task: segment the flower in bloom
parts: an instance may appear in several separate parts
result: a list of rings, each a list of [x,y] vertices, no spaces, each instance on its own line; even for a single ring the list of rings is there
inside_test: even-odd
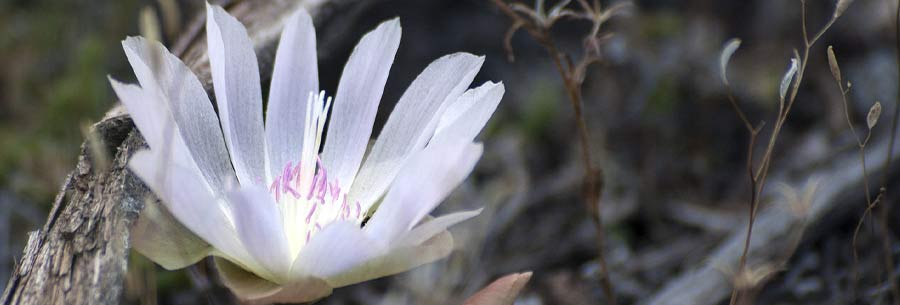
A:
[[[488,82],[473,89],[468,89],[484,58],[465,53],[450,54],[434,61],[413,81],[398,102],[371,148],[367,150],[378,105],[400,41],[401,29],[398,19],[386,21],[362,38],[345,65],[334,99],[319,89],[315,34],[310,15],[301,9],[289,19],[280,37],[265,114],[256,54],[244,26],[220,7],[208,5],[206,30],[216,110],[200,82],[186,65],[159,43],[132,36],[123,42],[124,50],[141,86],[110,81],[150,149],[134,153],[128,167],[158,195],[165,209],[150,201],[132,231],[133,247],[167,269],[181,268],[213,255],[224,283],[240,298],[250,303],[307,302],[329,295],[332,289],[400,272],[442,258],[452,250],[453,240],[446,228],[478,214],[480,210],[457,212],[435,218],[428,215],[472,170],[483,149],[474,139],[496,108],[504,92],[503,84]]]

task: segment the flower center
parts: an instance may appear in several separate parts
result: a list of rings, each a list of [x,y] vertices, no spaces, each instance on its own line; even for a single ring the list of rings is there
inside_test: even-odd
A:
[[[307,105],[301,152],[297,162],[288,161],[279,173],[274,173],[268,189],[281,209],[283,225],[292,252],[295,256],[308,241],[326,225],[335,221],[349,221],[360,223],[365,214],[360,203],[349,199],[345,190],[337,179],[330,179],[327,170],[320,159],[318,153],[321,143],[324,125],[331,102],[331,98],[326,99],[324,91],[317,94],[310,93]]]

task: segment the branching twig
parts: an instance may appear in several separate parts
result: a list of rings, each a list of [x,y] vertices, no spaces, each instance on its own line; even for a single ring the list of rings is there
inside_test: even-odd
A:
[[[856,141],[859,152],[863,183],[863,187],[866,203],[866,207],[865,211],[855,227],[851,243],[852,247],[853,261],[853,270],[852,287],[856,287],[859,279],[858,264],[859,266],[857,239],[859,233],[865,220],[871,212],[883,199],[885,189],[883,185],[874,200],[872,199],[869,176],[865,154],[866,146],[871,138],[873,128],[876,124],[881,111],[881,106],[878,101],[871,108],[867,117],[867,132],[865,138],[861,138],[855,127],[849,108],[849,103],[847,97],[851,87],[851,83],[847,81],[847,87],[845,88],[842,82],[842,77],[837,59],[832,47],[828,47],[828,59],[831,72],[837,86],[841,93],[842,109],[843,109],[848,128]]]
[[[601,27],[606,21],[625,7],[628,3],[621,3],[604,10],[600,6],[599,0],[594,0],[592,4],[585,0],[577,0],[581,10],[574,10],[567,8],[572,0],[564,0],[553,6],[549,12],[545,11],[544,0],[538,0],[534,9],[518,3],[507,4],[504,0],[492,0],[495,5],[514,22],[505,36],[505,44],[510,60],[514,60],[511,39],[516,30],[523,29],[548,52],[563,82],[574,112],[580,145],[580,154],[585,167],[584,186],[585,206],[595,227],[596,232],[595,237],[598,250],[598,258],[600,269],[600,283],[609,304],[617,304],[608,274],[608,267],[604,256],[605,240],[604,229],[600,213],[601,191],[604,183],[601,169],[594,166],[591,155],[589,131],[584,116],[581,88],[587,67],[593,63],[600,61],[600,44],[610,36],[600,34]],[[582,19],[592,22],[591,30],[584,40],[585,52],[580,61],[576,64],[563,52],[558,49],[551,36],[550,29],[554,23],[563,18]]]
[[[879,214],[879,222],[882,234],[882,246],[883,258],[893,300],[893,304],[900,305],[900,286],[898,286],[897,279],[892,273],[895,269],[893,259],[893,253],[890,240],[888,218],[890,206],[882,199],[883,204]],[[900,117],[900,92],[898,92],[898,97],[894,104],[894,109],[891,119],[891,128],[889,142],[888,152],[883,163],[882,174],[880,184],[881,195],[885,193],[887,189],[886,187],[891,160],[893,154],[894,142],[896,138],[898,126],[898,117]],[[895,49],[897,60],[898,71],[900,71],[900,2],[898,2],[896,10],[895,21]]]
[[[839,1],[835,12],[826,24],[810,39],[807,29],[805,0],[801,0],[801,12],[802,32],[804,43],[802,54],[796,51],[793,59],[791,68],[784,76],[780,93],[779,108],[768,143],[756,169],[753,168],[753,155],[759,133],[764,124],[760,123],[758,127],[754,128],[745,114],[740,108],[735,100],[730,85],[725,77],[724,69],[731,54],[737,48],[736,44],[731,50],[727,47],[722,59],[723,81],[727,89],[728,98],[733,108],[750,134],[750,138],[748,147],[747,170],[749,176],[751,193],[749,201],[749,219],[747,233],[744,240],[744,247],[739,261],[738,274],[746,272],[747,259],[754,225],[759,205],[759,199],[765,188],[767,176],[771,165],[774,148],[781,130],[785,123],[795,102],[808,63],[810,50],[843,12],[850,1]],[[734,305],[738,299],[739,287],[735,286],[732,292],[730,304]]]

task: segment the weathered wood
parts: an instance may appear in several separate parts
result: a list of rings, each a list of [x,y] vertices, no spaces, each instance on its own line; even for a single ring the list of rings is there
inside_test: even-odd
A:
[[[14,271],[0,300],[0,304],[115,304],[121,302],[129,252],[129,228],[138,216],[146,198],[153,198],[146,186],[126,169],[127,162],[132,153],[147,146],[120,104],[119,105],[108,112],[105,118],[93,126],[91,140],[84,142],[75,170],[69,175],[55,199],[45,225],[41,230],[30,232],[26,248]],[[329,19],[328,15],[354,2],[350,0],[284,1],[253,0],[233,3],[226,8],[246,25],[258,52],[262,73],[270,73],[276,44],[283,24],[293,11],[301,5],[307,8],[317,21]],[[197,75],[208,91],[212,87],[203,28],[203,13],[172,48]]]
[[[761,210],[754,227],[749,252],[749,266],[768,263],[777,269],[789,259],[809,226],[816,226],[827,214],[852,209],[864,209],[864,204],[856,200],[847,200],[847,195],[862,196],[862,185],[863,175],[858,153],[854,150],[824,163],[820,167],[793,180],[785,179],[776,179],[793,186],[802,186],[802,180],[811,179],[819,179],[819,185],[807,213],[801,217],[792,213],[782,198],[778,198],[768,206]],[[744,241],[747,231],[745,223],[710,253],[710,257],[699,265],[687,270],[668,283],[642,304],[654,305],[673,304],[711,305],[718,304],[728,297],[732,289],[732,273],[737,267],[744,245]],[[881,163],[888,151],[888,138],[883,138],[877,143],[873,143],[867,149],[866,158],[873,161],[868,164],[869,176],[879,177]],[[892,162],[891,172],[896,172],[898,162]],[[895,161],[899,156],[895,154],[891,158]]]

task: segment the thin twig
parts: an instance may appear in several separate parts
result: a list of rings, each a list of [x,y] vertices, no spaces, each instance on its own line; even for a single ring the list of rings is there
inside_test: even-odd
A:
[[[779,101],[779,110],[764,153],[756,169],[753,169],[753,153],[759,131],[762,127],[762,123],[757,129],[752,128],[746,116],[737,106],[727,81],[729,100],[738,115],[751,134],[750,143],[748,147],[748,157],[747,166],[750,177],[751,196],[750,201],[750,214],[747,232],[744,242],[744,247],[739,261],[738,274],[746,273],[746,267],[752,236],[753,228],[759,205],[759,199],[765,188],[767,176],[771,165],[775,144],[795,102],[808,63],[810,50],[829,28],[833,25],[837,18],[833,16],[816,34],[813,38],[809,39],[806,23],[806,9],[805,0],[801,0],[801,13],[802,33],[804,40],[804,45],[802,56],[795,50],[795,57],[801,62],[793,78],[793,82],[787,99],[781,97]],[[740,291],[736,285],[732,292],[730,303],[732,305],[736,304]]]
[[[535,10],[516,4],[512,6],[501,0],[491,0],[501,11],[514,21],[507,34],[505,44],[510,59],[514,59],[511,44],[511,36],[521,27],[548,52],[563,82],[574,112],[580,145],[580,155],[585,168],[584,187],[585,206],[594,225],[600,272],[599,280],[608,304],[616,305],[616,299],[608,274],[608,266],[604,255],[605,243],[605,230],[602,222],[600,200],[603,185],[602,170],[594,166],[590,150],[590,135],[584,115],[581,91],[585,67],[599,60],[597,53],[599,41],[597,37],[600,26],[618,8],[602,11],[598,1],[594,1],[593,6],[582,0],[577,1],[585,12],[579,13],[561,8],[560,12],[566,11],[557,16],[547,16],[542,6],[543,2],[539,0]],[[593,20],[591,31],[587,39],[592,48],[581,60],[578,64],[574,64],[566,54],[558,49],[551,36],[549,28],[559,18],[565,16]]]
[[[879,217],[879,222],[881,227],[882,239],[882,246],[883,258],[893,300],[893,304],[900,305],[900,287],[897,282],[897,278],[890,273],[895,270],[894,265],[889,232],[889,214],[890,206],[885,202],[880,210]],[[892,115],[891,131],[890,134],[888,152],[885,157],[883,165],[881,181],[881,187],[882,193],[886,192],[886,187],[891,160],[898,127],[898,117],[900,117],[900,92],[898,92],[898,96],[895,102],[894,111]],[[895,18],[895,50],[897,58],[898,71],[900,71],[900,2],[898,2]]]

